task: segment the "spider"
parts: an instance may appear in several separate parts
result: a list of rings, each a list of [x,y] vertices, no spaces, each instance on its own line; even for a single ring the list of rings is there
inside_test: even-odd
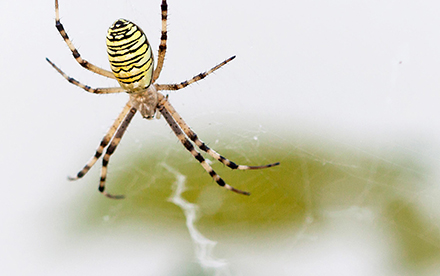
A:
[[[158,111],[165,119],[177,137],[184,146],[219,185],[234,192],[245,195],[250,195],[249,192],[239,190],[225,183],[223,179],[218,175],[195,148],[193,143],[201,150],[205,152],[215,159],[232,169],[244,170],[261,169],[276,166],[279,162],[266,165],[256,166],[239,165],[229,160],[207,146],[185,122],[168,101],[168,97],[158,91],[162,90],[169,91],[181,89],[204,78],[234,59],[234,55],[207,71],[199,74],[188,80],[173,84],[156,84],[157,80],[163,67],[165,54],[167,49],[167,18],[168,6],[166,0],[162,0],[161,7],[161,18],[162,28],[156,68],[155,69],[151,47],[144,32],[134,23],[124,19],[119,19],[115,21],[108,31],[106,39],[107,43],[107,49],[111,71],[100,68],[82,58],[78,51],[74,46],[60,21],[58,0],[55,0],[55,26],[71,51],[75,59],[82,67],[95,73],[118,81],[120,87],[98,88],[92,88],[70,77],[46,57],[46,59],[67,81],[91,93],[98,94],[120,93],[125,92],[129,94],[129,100],[102,140],[94,155],[84,167],[75,177],[69,177],[69,180],[76,180],[83,177],[97,161],[106,149],[102,162],[99,191],[107,197],[115,199],[123,198],[123,195],[113,195],[105,191],[105,185],[109,160],[119,143],[131,120],[138,111],[145,119],[152,119]]]

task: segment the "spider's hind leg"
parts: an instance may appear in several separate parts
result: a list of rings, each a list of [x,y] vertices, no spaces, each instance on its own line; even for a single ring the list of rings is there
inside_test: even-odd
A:
[[[184,81],[180,83],[174,84],[157,84],[156,87],[157,90],[178,90],[184,88],[189,85],[196,82],[201,80],[207,76],[220,68],[235,58],[235,56],[232,56],[221,63],[215,66],[209,70],[205,72],[199,74],[193,77],[192,79]]]
[[[58,0],[55,0],[55,12],[56,14],[55,25],[60,34],[63,38],[65,42],[68,46],[72,53],[75,59],[82,67],[95,73],[106,77],[115,79],[115,77],[113,73],[104,69],[98,67],[94,65],[83,59],[71,41],[60,20]]]
[[[166,52],[167,46],[167,24],[168,6],[166,0],[162,0],[161,9],[161,20],[162,24],[161,39],[159,47],[157,65],[153,74],[153,78],[152,80],[153,84],[156,81],[160,74],[163,67]]]
[[[89,86],[84,84],[69,76],[65,73],[49,59],[47,58],[46,57],[46,61],[59,73],[69,82],[81,88],[90,93],[99,94],[103,94],[118,93],[125,92],[125,89],[119,86],[119,87],[98,88],[92,88]]]

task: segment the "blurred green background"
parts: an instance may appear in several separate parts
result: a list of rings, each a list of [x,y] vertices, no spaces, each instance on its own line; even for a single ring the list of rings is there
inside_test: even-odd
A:
[[[168,236],[177,236],[186,241],[182,248],[170,246],[167,250],[186,253],[191,247],[191,238],[185,225],[184,211],[169,201],[175,187],[176,176],[164,167],[168,166],[185,176],[186,191],[182,195],[184,199],[197,205],[197,219],[195,225],[201,234],[218,243],[211,257],[226,260],[228,269],[232,269],[232,274],[249,275],[255,274],[254,262],[247,260],[254,254],[258,260],[263,255],[270,254],[270,259],[279,259],[288,262],[296,262],[286,252],[305,247],[306,251],[330,242],[335,244],[328,254],[342,246],[347,246],[372,258],[376,256],[361,244],[373,239],[371,246],[375,247],[376,243],[387,248],[388,270],[393,271],[411,271],[416,274],[425,273],[440,261],[440,237],[436,222],[424,206],[427,169],[418,161],[416,156],[397,147],[372,150],[366,152],[358,148],[287,135],[281,138],[271,135],[262,135],[254,139],[245,131],[248,136],[237,138],[238,134],[209,138],[217,141],[212,147],[233,160],[243,164],[263,164],[280,160],[281,166],[257,171],[233,171],[218,162],[213,162],[213,167],[230,185],[252,192],[250,197],[242,196],[220,188],[184,148],[180,143],[173,143],[172,138],[166,143],[158,141],[155,146],[116,154],[111,163],[107,190],[115,194],[123,194],[127,197],[122,200],[110,200],[101,195],[94,189],[88,189],[96,195],[86,201],[83,194],[76,194],[66,226],[71,235],[81,238],[93,232],[106,232],[121,229],[141,235],[160,231],[159,242],[165,242]],[[202,268],[194,263],[196,252],[184,256],[188,261],[171,275],[211,275],[225,273],[224,269]],[[98,186],[97,168],[94,177],[86,176],[85,182],[94,188]],[[274,264],[262,260],[268,268]],[[329,232],[338,237],[327,237]],[[236,253],[242,251],[249,256]]]

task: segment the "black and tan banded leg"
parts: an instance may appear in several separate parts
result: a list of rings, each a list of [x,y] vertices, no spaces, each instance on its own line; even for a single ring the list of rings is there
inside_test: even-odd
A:
[[[84,167],[81,171],[77,173],[76,177],[68,177],[69,180],[76,180],[83,177],[91,168],[96,162],[102,154],[104,150],[104,148],[108,145],[112,138],[124,119],[131,108],[131,105],[129,101],[125,106],[120,114],[114,122],[102,140],[99,146],[94,155]]]
[[[157,90],[178,90],[183,88],[204,78],[210,74],[217,70],[235,58],[235,56],[233,56],[219,64],[212,68],[208,71],[201,73],[195,76],[191,79],[177,84],[157,84],[156,87]]]
[[[74,46],[66,32],[60,20],[58,0],[55,0],[55,8],[56,14],[55,25],[57,29],[61,35],[71,51],[76,61],[83,67],[93,72],[106,77],[110,78],[115,79],[115,77],[113,73],[104,69],[98,67],[90,63],[82,58],[78,51]]]
[[[65,73],[51,61],[47,58],[45,59],[69,82],[87,91],[88,92],[98,94],[104,94],[117,93],[126,92],[124,91],[126,90],[121,87],[100,88],[92,88],[89,86],[81,83],[75,79],[70,77]]]
[[[193,145],[186,137],[179,126],[175,121],[171,115],[161,104],[158,108],[161,113],[166,120],[177,137],[184,146],[202,166],[217,183],[220,186],[237,193],[245,195],[250,195],[249,192],[239,190],[225,183],[223,179],[219,176],[205,160],[201,154],[195,149]]]
[[[158,52],[158,59],[156,67],[154,72],[153,75],[152,83],[153,83],[157,80],[160,75],[161,71],[163,67],[165,57],[167,46],[167,22],[168,6],[166,0],[162,0],[161,9],[161,20],[162,24],[161,39]]]
[[[107,197],[114,199],[121,199],[125,197],[122,195],[112,195],[106,192],[105,191],[105,185],[107,174],[107,169],[109,161],[111,156],[114,152],[120,141],[127,128],[135,114],[137,110],[133,107],[132,107],[122,122],[113,138],[104,155],[102,164],[100,182],[99,187],[99,191]]]
[[[257,166],[239,165],[221,155],[214,150],[208,147],[203,141],[199,139],[197,135],[186,123],[181,116],[180,116],[169,102],[166,100],[161,102],[164,107],[172,116],[175,121],[179,124],[180,128],[184,131],[188,138],[189,138],[202,150],[208,153],[209,155],[222,163],[232,169],[245,170],[249,170],[262,169],[272,167],[281,164],[278,162],[270,164]]]

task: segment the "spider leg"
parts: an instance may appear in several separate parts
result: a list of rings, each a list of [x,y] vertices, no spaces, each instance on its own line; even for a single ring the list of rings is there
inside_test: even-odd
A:
[[[94,155],[84,167],[82,170],[77,173],[76,177],[70,177],[69,175],[68,179],[73,181],[83,177],[91,168],[96,162],[102,154],[104,150],[104,149],[109,143],[111,139],[114,135],[116,131],[121,124],[124,118],[130,110],[131,106],[130,102],[128,102],[122,111],[108,131],[102,140],[99,146]]]
[[[113,73],[104,69],[98,67],[94,65],[83,59],[82,58],[78,51],[74,46],[66,32],[60,20],[58,0],[55,0],[55,10],[56,14],[55,25],[60,34],[63,38],[65,42],[68,46],[72,53],[75,59],[80,65],[88,70],[89,70],[100,75],[110,78],[115,79],[115,77]]]
[[[111,155],[113,154],[121,139],[132,119],[137,111],[133,106],[130,110],[124,120],[119,127],[116,133],[107,149],[105,154],[103,158],[101,173],[99,188],[99,191],[106,196],[113,199],[121,199],[125,197],[122,195],[112,195],[106,192],[105,191],[105,184],[107,173],[107,168]]]
[[[163,67],[167,46],[167,18],[168,10],[167,12],[168,6],[166,0],[162,0],[161,9],[161,20],[162,24],[161,39],[159,47],[158,56],[158,60],[157,65],[153,74],[152,84],[156,81],[160,74]]]
[[[58,67],[51,61],[47,58],[45,59],[69,82],[85,90],[88,92],[96,94],[104,94],[117,93],[126,92],[124,91],[126,90],[121,87],[100,88],[92,88],[89,86],[81,83],[75,79],[70,77],[66,74]]]
[[[235,58],[235,56],[232,56],[221,63],[215,66],[209,70],[205,72],[199,74],[193,77],[192,79],[184,81],[180,83],[176,84],[157,84],[156,87],[157,90],[178,90],[183,88],[204,78],[210,74],[217,70]]]
[[[247,195],[251,194],[248,192],[239,190],[225,183],[223,179],[219,176],[205,160],[201,154],[195,149],[193,145],[186,137],[179,126],[176,122],[171,115],[163,105],[159,105],[158,109],[164,117],[177,137],[180,141],[185,147],[202,166],[217,183],[219,185],[227,189],[240,194]]]
[[[178,123],[180,127],[191,140],[202,150],[208,153],[212,157],[232,169],[245,170],[261,169],[276,166],[280,164],[279,162],[274,163],[265,165],[255,166],[241,165],[237,164],[221,155],[214,150],[208,147],[204,142],[199,139],[197,135],[186,123],[169,102],[166,100],[161,102],[166,110],[170,113],[174,120],[174,121]]]

